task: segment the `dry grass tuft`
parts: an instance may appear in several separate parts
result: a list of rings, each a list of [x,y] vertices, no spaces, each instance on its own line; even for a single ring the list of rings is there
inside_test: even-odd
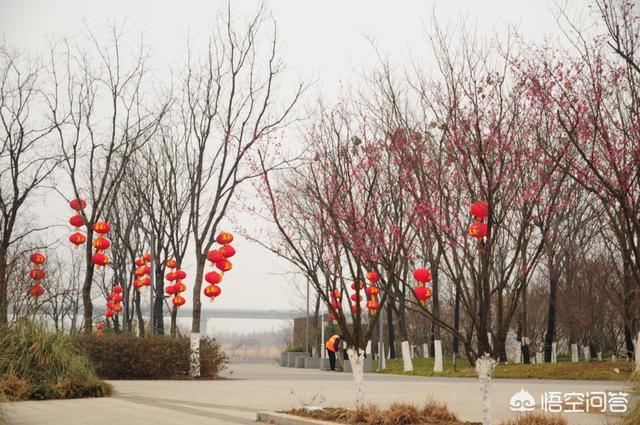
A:
[[[568,423],[566,419],[562,417],[554,415],[546,415],[539,413],[534,414],[529,414],[523,415],[515,419],[510,420],[502,422],[501,425],[567,425]]]

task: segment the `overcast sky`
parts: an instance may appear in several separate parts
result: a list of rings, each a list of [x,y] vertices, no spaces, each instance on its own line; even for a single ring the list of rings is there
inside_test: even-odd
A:
[[[524,39],[541,42],[544,37],[559,38],[560,32],[554,18],[555,2],[530,0],[365,1],[359,0],[327,0],[319,2],[286,0],[274,0],[265,2],[277,23],[282,55],[289,70],[288,81],[292,86],[301,80],[314,82],[308,101],[315,100],[319,94],[330,100],[336,97],[343,86],[357,80],[354,72],[375,64],[377,60],[370,42],[373,38],[379,51],[390,58],[400,67],[411,61],[430,63],[426,36],[434,12],[441,23],[452,23],[465,16],[469,22],[477,24],[479,35],[489,37],[496,33],[504,34],[508,26],[517,27]],[[113,22],[126,21],[126,41],[136,42],[142,33],[152,50],[154,70],[161,76],[165,64],[179,60],[184,51],[186,34],[204,38],[226,2],[217,0],[128,0],[48,0],[0,0],[0,29],[11,44],[33,50],[45,49],[48,35],[56,34],[77,35],[85,31],[85,26],[98,30]],[[287,265],[267,252],[243,240],[235,242],[238,253],[234,259],[234,270],[225,277],[222,296],[215,302],[215,307],[234,308],[239,307],[289,309],[292,302],[300,303],[292,293],[293,280],[278,274],[287,270]],[[267,329],[283,325],[279,322],[262,322],[247,320],[213,320],[208,328],[244,331]],[[48,199],[47,215],[51,220],[65,223],[70,215],[68,207],[59,199]],[[258,0],[232,1],[234,15],[240,18],[257,10]],[[572,16],[585,16],[588,0],[573,0],[568,2]],[[252,227],[248,215],[246,226]],[[204,308],[214,308],[206,303]]]

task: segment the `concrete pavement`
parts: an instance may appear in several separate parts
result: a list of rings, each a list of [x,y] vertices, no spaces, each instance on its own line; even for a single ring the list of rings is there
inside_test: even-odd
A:
[[[116,392],[111,398],[7,403],[3,406],[10,425],[112,425],[116,423],[142,425],[172,425],[180,423],[197,425],[242,424],[255,423],[256,412],[260,410],[283,410],[311,402],[327,406],[353,407],[354,387],[350,374],[303,369],[281,368],[275,365],[232,365],[225,375],[230,379],[215,381],[112,381]],[[389,375],[367,374],[365,378],[366,397],[373,403],[384,406],[396,401],[408,401],[420,403],[429,398],[445,402],[462,420],[480,420],[482,415],[478,380],[469,378],[430,378]],[[624,383],[595,381],[493,380],[492,385],[492,409],[495,422],[516,415],[509,410],[509,399],[523,388],[539,400],[542,393],[551,391],[570,392],[621,391],[629,387]],[[595,414],[577,414],[565,414],[571,424],[598,425],[603,424],[611,417]]]

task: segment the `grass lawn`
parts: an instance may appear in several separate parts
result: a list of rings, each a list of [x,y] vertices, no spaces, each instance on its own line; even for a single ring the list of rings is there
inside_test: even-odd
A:
[[[497,365],[493,378],[530,379],[552,379],[585,380],[640,381],[640,376],[632,376],[633,363],[622,361],[613,362],[609,361],[599,361],[573,363],[569,361],[561,361],[554,364],[549,363],[537,365],[503,364]],[[420,376],[455,377],[477,377],[475,370],[465,359],[458,359],[456,363],[456,371],[453,370],[451,358],[446,358],[444,364],[444,371],[440,373],[433,373],[434,359],[414,358],[413,362],[414,372],[403,373],[403,364],[401,359],[387,360],[387,369],[378,373],[411,375]]]

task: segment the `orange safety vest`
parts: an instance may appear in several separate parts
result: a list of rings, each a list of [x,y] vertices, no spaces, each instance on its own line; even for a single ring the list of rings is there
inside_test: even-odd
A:
[[[330,339],[326,344],[326,348],[330,351],[335,352],[336,350],[335,343],[338,338],[339,340],[339,335],[333,335]]]

